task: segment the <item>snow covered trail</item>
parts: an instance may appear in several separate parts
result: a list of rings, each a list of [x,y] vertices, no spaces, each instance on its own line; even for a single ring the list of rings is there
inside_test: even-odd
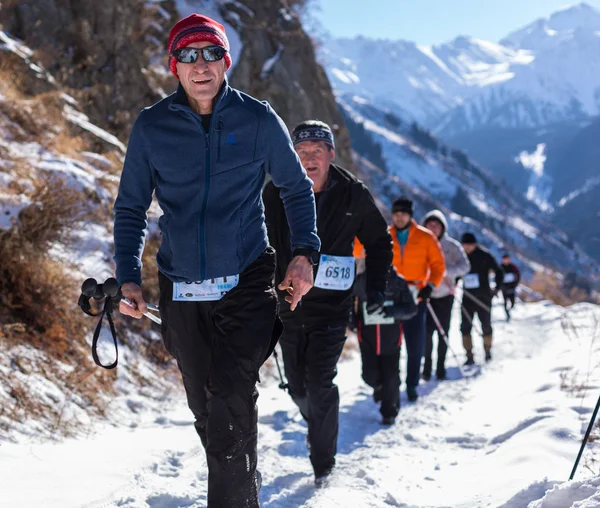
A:
[[[301,508],[342,507],[371,508],[398,506],[417,508],[469,507],[535,508],[548,489],[568,478],[581,438],[598,395],[600,376],[591,360],[600,348],[600,308],[583,304],[564,310],[546,302],[517,306],[511,323],[502,322],[503,310],[496,306],[494,361],[475,370],[469,378],[463,380],[450,353],[447,361],[449,381],[422,383],[419,402],[411,405],[402,392],[402,408],[395,427],[382,428],[377,408],[371,399],[371,390],[361,381],[359,354],[340,363],[338,379],[342,400],[337,470],[326,488],[315,490],[305,443],[306,427],[290,398],[273,383],[262,387],[259,402],[259,468],[263,474],[262,507]],[[72,440],[59,444],[3,445],[0,449],[1,507],[169,508],[206,506],[206,463],[183,398],[177,409],[152,418],[134,428],[109,429],[88,440]],[[550,492],[556,508],[571,506],[565,499],[580,500],[598,495],[599,480],[587,484]],[[462,361],[463,355],[456,308],[450,344]],[[588,386],[576,395],[561,388],[572,382]],[[585,457],[598,456],[598,443],[590,443]],[[576,480],[591,476],[581,464]],[[483,340],[474,338],[480,360]],[[586,508],[600,505],[592,501]]]

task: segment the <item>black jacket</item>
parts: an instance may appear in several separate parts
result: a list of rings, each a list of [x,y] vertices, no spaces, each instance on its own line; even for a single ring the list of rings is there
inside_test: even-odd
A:
[[[332,164],[330,168],[327,189],[316,194],[317,218],[317,231],[321,241],[321,253],[336,256],[352,256],[355,236],[364,245],[366,254],[367,291],[385,292],[387,275],[392,259],[392,245],[385,221],[366,186],[347,170]],[[313,287],[302,300],[301,306],[292,313],[284,299],[284,294],[280,292],[280,315],[283,320],[292,320],[305,324],[331,324],[335,322],[346,323],[350,312],[352,290],[344,291],[329,290]],[[289,229],[284,207],[278,190],[272,183],[268,183],[263,192],[263,198],[270,245],[276,249],[277,255],[276,285],[282,281],[292,257]],[[319,268],[315,266],[315,276]]]
[[[491,289],[489,283],[489,275],[490,271],[495,271],[495,288],[499,290],[501,288],[503,279],[503,271],[490,252],[483,247],[477,246],[475,250],[468,256],[471,266],[470,274],[477,274],[479,279],[479,288],[475,289],[468,289],[474,296],[485,297],[490,297],[491,293]],[[468,276],[467,273],[465,280]]]
[[[513,282],[504,282],[502,288],[504,290],[514,290],[518,285],[520,281],[520,273],[518,269],[514,264],[510,263],[507,265],[503,263],[501,267],[505,275],[506,274],[513,274],[514,278]]]

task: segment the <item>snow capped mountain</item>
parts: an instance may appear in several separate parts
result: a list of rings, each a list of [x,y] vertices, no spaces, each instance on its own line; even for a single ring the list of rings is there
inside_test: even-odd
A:
[[[541,18],[521,29],[514,31],[501,41],[501,45],[515,49],[524,49],[539,50],[544,48],[558,45],[572,37],[577,37],[581,34],[593,34],[600,31],[600,13],[586,3],[582,3],[557,11],[548,18]]]
[[[425,46],[405,41],[374,40],[363,38],[325,40],[321,56],[334,87],[341,92],[350,92],[399,109],[435,131],[450,134],[483,126],[496,126],[506,128],[533,128],[568,120],[581,120],[600,113],[600,13],[585,3],[555,13],[548,19],[541,19],[511,34],[499,44],[468,37],[459,37],[449,43],[437,46]]]
[[[486,41],[467,37],[459,37],[450,43],[439,46],[425,46],[406,41],[375,40],[360,37],[352,39],[328,39],[321,51],[321,57],[334,88],[340,92],[358,94],[402,111],[413,119],[425,124],[433,122],[446,112],[462,104],[464,100],[483,87],[509,79],[513,76],[510,71],[511,65],[523,65],[531,62],[533,58],[529,51],[515,50]]]
[[[530,201],[499,182],[492,174],[472,162],[463,152],[449,148],[416,123],[408,122],[393,113],[363,98],[346,94],[337,98],[350,132],[353,147],[359,156],[356,163],[359,169],[359,176],[369,187],[385,210],[389,210],[394,199],[406,193],[415,200],[417,220],[434,207],[447,211],[453,234],[457,236],[468,230],[475,231],[485,244],[498,256],[506,249],[519,256],[519,264],[531,270],[539,264],[549,264],[560,270],[574,270],[583,273],[598,273],[598,264],[587,256],[533,204],[534,199],[544,200],[548,197],[547,178],[543,173],[545,158],[545,145],[539,145],[533,153],[520,153],[523,165],[530,166],[532,194]]]

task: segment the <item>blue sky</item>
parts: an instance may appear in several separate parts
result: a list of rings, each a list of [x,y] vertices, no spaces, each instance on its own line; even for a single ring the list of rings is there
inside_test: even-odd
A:
[[[459,35],[466,35],[493,41],[498,41],[512,31],[525,25],[541,17],[545,17],[564,6],[571,5],[577,2],[566,0],[313,0],[314,10],[313,14],[326,30],[334,36],[348,36],[363,35],[376,38],[405,39],[424,44],[436,44],[446,42]],[[587,0],[587,3],[600,11],[600,0]]]

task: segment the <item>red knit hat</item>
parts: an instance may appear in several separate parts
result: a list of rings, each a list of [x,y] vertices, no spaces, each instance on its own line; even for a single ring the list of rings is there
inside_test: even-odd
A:
[[[230,48],[228,39],[223,26],[211,18],[198,14],[194,13],[176,23],[171,30],[168,41],[169,61],[169,67],[172,73],[178,78],[176,68],[177,60],[171,56],[175,50],[188,46],[195,42],[209,42],[222,47],[228,51],[225,55],[226,70],[228,70],[232,64],[231,57],[229,52]]]

